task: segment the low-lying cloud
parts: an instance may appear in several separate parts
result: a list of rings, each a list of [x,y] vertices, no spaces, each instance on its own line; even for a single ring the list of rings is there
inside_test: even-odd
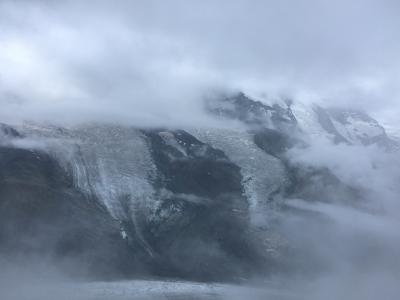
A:
[[[290,150],[288,156],[292,163],[306,167],[329,169],[342,183],[356,188],[363,195],[358,199],[352,198],[351,194],[347,195],[348,199],[335,202],[326,202],[324,198],[314,202],[307,199],[287,199],[285,204],[299,213],[284,215],[281,228],[283,235],[287,237],[291,246],[300,257],[300,262],[306,271],[311,272],[313,278],[306,283],[301,278],[297,284],[299,290],[306,289],[307,299],[375,299],[379,297],[391,299],[399,295],[400,291],[398,285],[400,266],[397,262],[396,256],[400,247],[398,230],[400,217],[400,207],[397,199],[400,192],[398,185],[400,164],[397,154],[384,152],[375,146],[364,147],[360,146],[335,145],[325,140],[314,139],[308,148]],[[326,188],[322,180],[319,184],[321,191]]]
[[[396,37],[399,31],[399,7],[396,1],[319,1],[313,0],[295,1],[178,1],[118,1],[111,3],[107,1],[6,1],[0,3],[0,86],[1,120],[27,119],[71,122],[96,121],[116,121],[142,125],[157,125],[207,124],[209,121],[203,112],[200,100],[210,93],[222,90],[242,90],[276,97],[283,95],[306,101],[321,101],[329,105],[348,105],[362,108],[389,122],[396,122],[398,96],[399,60],[400,43]]]

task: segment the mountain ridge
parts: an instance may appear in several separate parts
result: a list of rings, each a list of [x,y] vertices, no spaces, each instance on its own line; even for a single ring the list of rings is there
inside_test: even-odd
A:
[[[6,124],[0,126],[0,162],[3,166],[1,186],[3,229],[0,235],[0,252],[9,254],[12,246],[23,253],[33,252],[24,241],[24,221],[6,216],[9,211],[24,212],[24,219],[40,226],[32,232],[46,241],[40,230],[43,217],[35,213],[31,205],[35,202],[46,214],[58,216],[64,223],[52,217],[44,225],[54,227],[56,233],[44,247],[57,260],[65,257],[79,263],[72,249],[77,248],[85,256],[99,257],[100,261],[110,251],[124,255],[112,255],[109,260],[98,268],[86,267],[90,275],[106,277],[108,263],[115,266],[115,276],[127,277],[142,274],[210,281],[237,280],[287,268],[284,257],[287,250],[285,244],[271,231],[275,211],[285,211],[285,198],[297,198],[317,201],[336,202],[338,198],[349,199],[353,206],[362,192],[344,183],[329,170],[293,165],[286,156],[286,151],[294,147],[307,147],[307,136],[313,137],[314,132],[308,132],[304,117],[308,115],[319,135],[336,143],[351,145],[375,145],[385,151],[393,146],[382,126],[367,115],[355,111],[329,110],[315,106],[303,113],[291,103],[267,105],[241,94],[206,102],[206,109],[217,118],[243,122],[243,129],[147,129],[115,125],[89,125],[72,128],[27,125],[15,128]],[[8,187],[11,183],[17,186],[28,184],[33,190],[38,181],[44,190],[30,195]],[[20,227],[21,242],[15,243],[6,228]],[[371,126],[375,130],[371,135],[356,128]],[[92,236],[100,238],[93,240],[101,246],[92,248]],[[75,220],[70,218],[69,213],[80,217]],[[66,226],[70,222],[75,223],[75,227]],[[107,226],[100,232],[96,227]]]

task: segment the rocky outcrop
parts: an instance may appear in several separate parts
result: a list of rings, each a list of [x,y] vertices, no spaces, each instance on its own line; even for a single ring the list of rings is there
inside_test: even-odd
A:
[[[21,137],[20,133],[15,129],[13,127],[9,126],[6,124],[0,123],[0,140],[4,140],[6,138],[12,138]]]
[[[153,158],[159,172],[155,182],[159,204],[149,222],[146,239],[158,257],[154,269],[157,273],[204,280],[234,279],[257,270],[260,262],[260,255],[256,250],[255,244],[250,235],[248,208],[248,202],[242,189],[240,169],[221,151],[203,143],[184,131],[146,130],[149,141]]]
[[[67,273],[105,278],[129,277],[136,275],[152,275],[209,281],[236,280],[279,269],[282,261],[276,258],[281,252],[279,244],[271,233],[270,210],[285,210],[285,198],[298,198],[308,201],[341,202],[346,205],[353,205],[361,198],[360,191],[344,183],[329,170],[293,164],[286,154],[293,146],[307,148],[307,132],[303,120],[299,121],[290,103],[267,105],[240,94],[222,97],[207,103],[207,110],[216,118],[234,120],[242,125],[239,130],[227,128],[175,130],[167,129],[142,129],[125,126],[97,124],[72,128],[29,126],[20,132],[11,126],[0,124],[0,255],[7,257],[24,257],[49,260]],[[318,130],[338,143],[386,146],[386,136],[380,125],[363,115],[313,108],[312,115]],[[362,128],[373,129],[367,137],[362,132]]]
[[[7,257],[11,260],[16,257],[29,257],[28,263],[37,261],[46,262],[57,265],[62,271],[72,275],[85,276],[100,278],[111,278],[117,276],[127,276],[135,272],[134,256],[121,237],[118,221],[113,219],[105,208],[95,197],[87,198],[78,190],[73,187],[71,176],[62,169],[57,161],[44,152],[4,146],[0,148],[0,254]]]

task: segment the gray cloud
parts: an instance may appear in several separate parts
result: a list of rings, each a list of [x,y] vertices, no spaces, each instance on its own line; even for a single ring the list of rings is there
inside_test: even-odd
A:
[[[361,0],[243,1],[214,0],[192,1],[188,0],[106,1],[66,1],[2,0],[0,6],[0,121],[15,121],[27,119],[67,122],[115,121],[139,125],[207,125],[211,122],[202,111],[200,100],[211,91],[226,89],[242,89],[252,94],[265,93],[273,97],[285,94],[306,102],[316,101],[328,105],[343,105],[363,108],[381,120],[399,125],[400,47],[400,6],[397,0]],[[368,191],[365,201],[383,208],[386,214],[363,212],[338,205],[296,201],[288,204],[298,208],[319,212],[329,217],[333,224],[323,228],[316,221],[302,220],[285,218],[288,235],[307,254],[339,266],[327,283],[328,289],[322,284],[316,293],[330,292],[333,298],[341,298],[342,289],[356,278],[362,285],[381,292],[393,287],[398,295],[397,281],[400,267],[396,262],[399,246],[397,229],[399,224],[400,208],[397,202],[400,161],[392,154],[384,154],[373,147],[335,146],[316,140],[309,149],[292,149],[288,156],[293,162],[316,167],[326,167],[346,183]],[[359,264],[367,269],[369,273],[359,272]],[[365,299],[364,295],[355,295],[353,299]],[[325,294],[314,297],[327,299]],[[377,251],[371,254],[368,247]],[[330,283],[337,279],[337,286]]]
[[[290,149],[288,156],[292,163],[319,168],[327,168],[344,183],[357,188],[363,194],[361,203],[354,199],[349,199],[350,206],[337,203],[324,203],[324,199],[314,202],[298,199],[287,199],[287,205],[296,209],[316,213],[321,219],[311,217],[307,214],[303,215],[284,216],[283,227],[291,245],[309,261],[306,268],[312,268],[322,262],[329,271],[316,277],[309,287],[311,294],[306,299],[375,299],[380,297],[391,299],[400,293],[397,283],[399,266],[394,257],[400,247],[398,230],[400,215],[400,209],[398,198],[400,191],[398,186],[400,162],[396,153],[384,153],[375,146],[361,147],[363,146],[334,145],[324,140],[314,139],[311,146],[305,149]],[[324,183],[319,181],[319,186],[324,190]],[[299,290],[308,284],[300,283]]]
[[[384,0],[329,1],[325,0],[281,1],[178,1],[107,1],[5,1],[0,4],[0,88],[3,118],[30,118],[83,121],[92,119],[113,120],[145,124],[173,124],[209,122],[202,113],[198,99],[213,89],[240,89],[254,93],[266,93],[272,96],[288,94],[303,101],[321,101],[329,105],[346,105],[364,108],[380,119],[395,123],[398,111],[400,62],[397,58],[400,50],[398,35],[400,7],[396,1]]]

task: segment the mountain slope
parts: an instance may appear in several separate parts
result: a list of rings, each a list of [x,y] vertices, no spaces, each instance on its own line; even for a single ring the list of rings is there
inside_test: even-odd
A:
[[[324,108],[315,104],[310,106],[298,104],[293,106],[294,113],[301,129],[312,136],[324,136],[336,143],[343,143],[351,145],[375,145],[387,149],[394,149],[398,147],[397,143],[387,135],[385,128],[374,119],[365,113],[357,110],[337,108]]]
[[[288,246],[275,231],[276,215],[292,209],[286,205],[286,199],[295,198],[313,202],[338,203],[345,205],[357,205],[364,192],[344,182],[328,169],[294,164],[286,152],[294,147],[306,149],[315,136],[328,138],[334,142],[349,145],[376,145],[384,150],[393,149],[395,143],[387,136],[383,127],[367,115],[355,111],[325,109],[317,106],[303,107],[289,103],[269,105],[253,100],[241,93],[206,101],[205,106],[210,115],[217,119],[234,121],[241,125],[236,128],[212,128],[154,129],[105,124],[81,125],[69,128],[28,123],[18,126],[0,125],[0,248],[2,255],[12,256],[18,253],[28,256],[46,256],[66,271],[106,278],[153,275],[210,281],[235,280],[288,269]]]

